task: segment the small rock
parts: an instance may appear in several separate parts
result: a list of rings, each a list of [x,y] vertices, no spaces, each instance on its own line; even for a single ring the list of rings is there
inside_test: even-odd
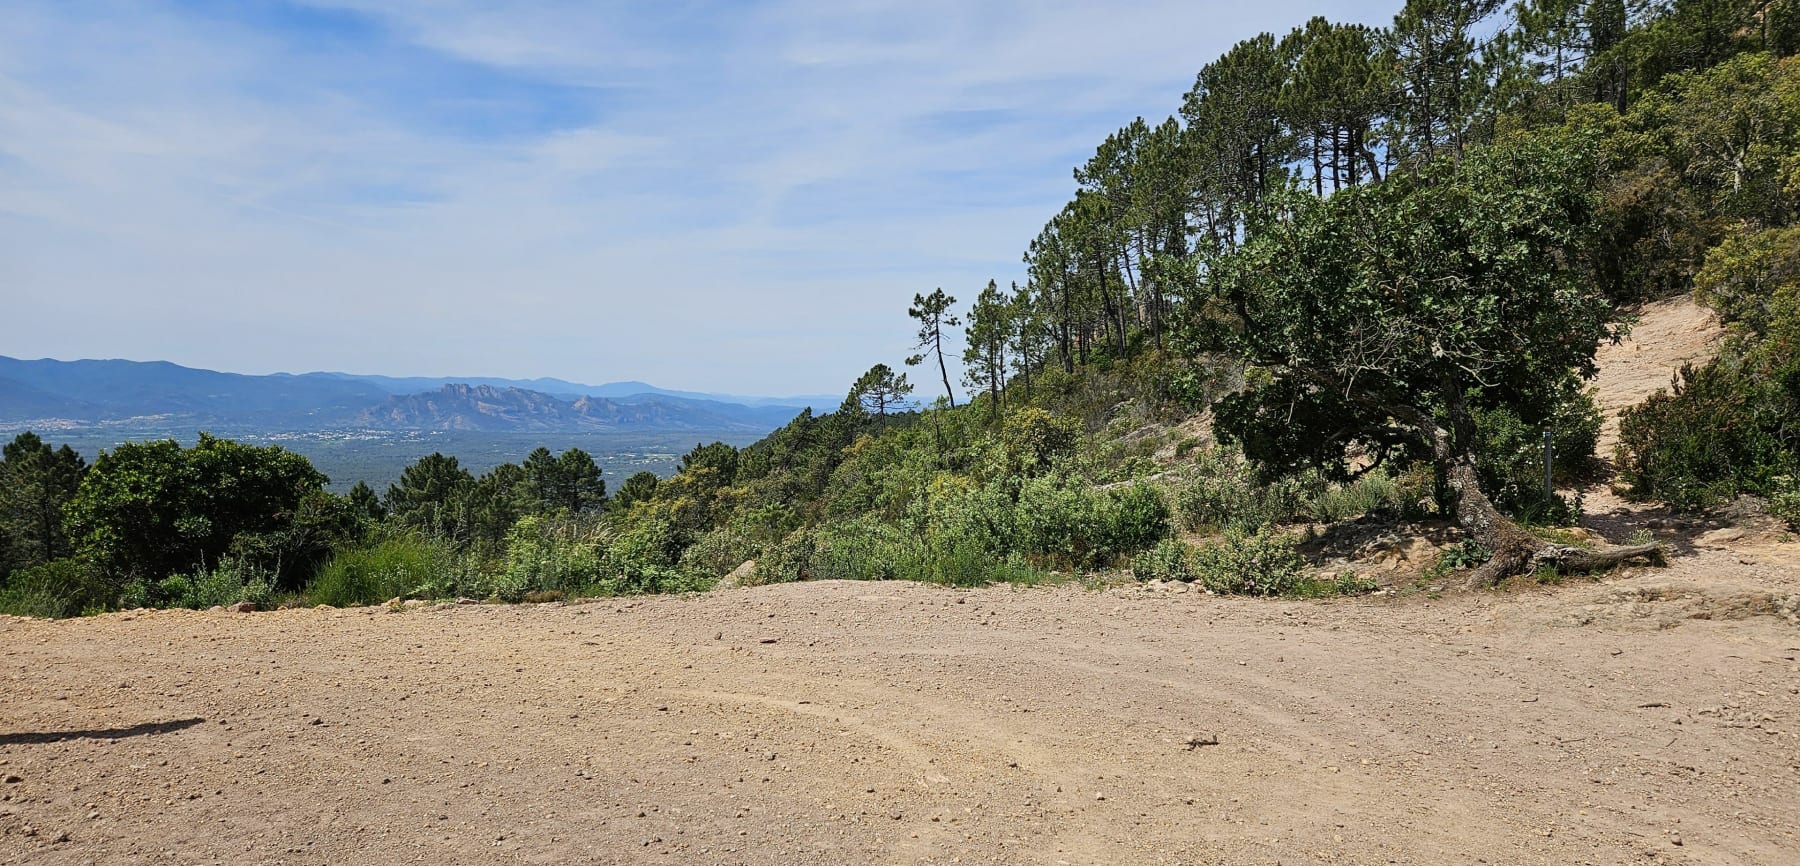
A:
[[[1670,839],[1670,843],[1674,846],[1678,847],[1683,846],[1683,841],[1680,835],[1677,833],[1675,834],[1671,834]]]
[[[23,778],[15,774],[7,774],[0,781],[6,784],[17,784],[22,782]]]
[[[258,611],[258,606],[255,602],[242,601],[226,607],[226,610],[236,613],[248,613]]]
[[[1701,536],[1700,540],[1701,544],[1716,545],[1725,544],[1743,539],[1747,532],[1742,527],[1727,527],[1708,532]]]

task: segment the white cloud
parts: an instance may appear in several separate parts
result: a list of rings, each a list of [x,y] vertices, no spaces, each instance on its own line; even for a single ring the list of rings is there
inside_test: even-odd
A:
[[[989,277],[1016,278],[1019,251],[1070,192],[1069,169],[1117,125],[1174,112],[1195,71],[1239,36],[1297,24],[1314,12],[1286,3],[1208,9],[1190,2],[1103,4],[1011,2],[531,3],[320,1],[324,23],[247,12],[231,18],[133,2],[84,6],[27,2],[0,21],[0,275],[22,313],[0,322],[5,354],[160,358],[231,370],[351,369],[400,374],[550,375],[594,381],[637,377],[669,386],[750,392],[839,391],[860,369],[904,354],[910,295],[939,285],[970,297]],[[1326,12],[1374,21],[1387,13]]]

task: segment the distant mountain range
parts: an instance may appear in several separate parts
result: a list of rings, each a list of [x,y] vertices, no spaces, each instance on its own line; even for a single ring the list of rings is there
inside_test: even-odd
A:
[[[510,431],[710,431],[763,432],[781,426],[808,405],[820,410],[835,409],[840,397],[746,397],[666,390],[636,381],[592,386],[555,379],[511,380],[488,377],[442,378],[368,376],[331,372],[298,374],[246,375],[191,368],[170,363],[117,360],[23,360],[0,356],[0,425],[15,427],[32,422],[57,427],[140,426],[299,431],[340,429]]]

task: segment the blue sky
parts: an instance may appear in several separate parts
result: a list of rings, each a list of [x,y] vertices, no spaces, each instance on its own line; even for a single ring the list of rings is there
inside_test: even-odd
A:
[[[11,0],[0,22],[0,280],[9,314],[0,319],[0,354],[24,357],[130,357],[245,372],[330,369],[403,375],[553,376],[582,381],[641,379],[669,387],[762,394],[840,392],[866,367],[908,355],[910,297],[939,286],[967,301],[990,279],[1020,279],[1019,253],[1074,189],[1070,173],[1107,134],[1140,114],[1154,121],[1175,112],[1197,69],[1238,39],[1265,29],[1283,32],[1313,14],[1382,24],[1398,3],[1103,3],[840,0],[836,2],[522,2],[458,0],[125,0],[110,2]]]

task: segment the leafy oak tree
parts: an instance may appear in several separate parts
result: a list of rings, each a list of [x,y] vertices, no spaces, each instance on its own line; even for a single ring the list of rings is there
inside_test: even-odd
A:
[[[254,547],[252,536],[270,536],[290,530],[305,498],[321,492],[327,479],[302,456],[276,446],[256,447],[202,433],[193,447],[185,449],[173,440],[123,444],[101,455],[83,477],[66,514],[79,553],[115,577],[155,580],[194,568],[212,569],[234,548]]]
[[[1219,429],[1265,465],[1283,470],[1309,465],[1346,477],[1354,455],[1415,455],[1432,460],[1453,498],[1456,520],[1494,555],[1472,578],[1487,583],[1545,562],[1569,570],[1592,569],[1656,551],[1654,545],[1593,552],[1542,542],[1499,511],[1482,488],[1475,450],[1477,410],[1504,406],[1531,423],[1548,417],[1574,378],[1593,375],[1595,346],[1620,334],[1621,314],[1583,280],[1579,260],[1596,195],[1592,145],[1584,138],[1545,136],[1472,149],[1460,164],[1446,160],[1377,185],[1352,188],[1326,199],[1295,195],[1282,219],[1271,220],[1215,272],[1216,285],[1240,314],[1232,339],[1251,370],[1251,386],[1220,405]]]

